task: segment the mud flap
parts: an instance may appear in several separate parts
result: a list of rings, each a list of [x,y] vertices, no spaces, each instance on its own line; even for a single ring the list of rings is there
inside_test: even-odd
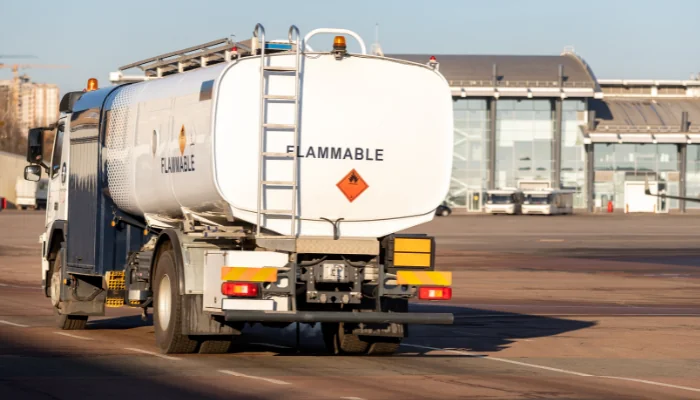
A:
[[[182,322],[182,333],[188,335],[240,335],[244,324],[242,323],[226,323],[223,316],[217,317],[203,311],[203,295],[197,294],[195,295],[183,295]]]

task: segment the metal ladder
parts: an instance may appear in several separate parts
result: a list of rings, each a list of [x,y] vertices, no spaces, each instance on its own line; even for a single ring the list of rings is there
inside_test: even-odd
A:
[[[298,122],[299,118],[299,92],[301,57],[301,50],[300,33],[297,27],[293,25],[289,28],[288,37],[291,44],[296,43],[296,63],[295,67],[268,66],[266,62],[269,58],[265,52],[265,29],[259,22],[255,27],[253,40],[258,42],[253,48],[260,46],[260,105],[258,175],[257,217],[256,232],[256,237],[296,238],[297,203],[298,187],[297,171],[298,167],[297,149],[299,142]],[[277,124],[267,122],[266,105],[268,100],[277,101],[294,101],[294,124]],[[278,73],[282,74],[295,73],[295,95],[271,95],[266,93],[266,72],[273,74]],[[265,148],[267,129],[282,130],[293,130],[293,153],[285,153],[267,152]],[[286,186],[291,187],[292,195],[291,209],[266,209],[264,205],[264,189],[268,186]],[[265,180],[265,162],[268,158],[285,159],[292,161],[292,181],[273,181]],[[286,216],[290,218],[291,227],[289,236],[275,236],[261,235],[261,230],[264,219],[269,216]],[[296,37],[296,42],[292,39]]]

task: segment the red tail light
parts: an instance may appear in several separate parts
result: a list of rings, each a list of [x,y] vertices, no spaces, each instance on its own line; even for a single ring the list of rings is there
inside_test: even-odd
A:
[[[258,285],[254,283],[225,282],[224,281],[221,288],[222,294],[227,296],[242,297],[257,297],[258,293]]]
[[[7,207],[7,199],[3,197],[1,198],[0,199],[0,209],[6,209]]]
[[[450,300],[452,296],[452,289],[449,287],[419,287],[419,299],[424,300]]]

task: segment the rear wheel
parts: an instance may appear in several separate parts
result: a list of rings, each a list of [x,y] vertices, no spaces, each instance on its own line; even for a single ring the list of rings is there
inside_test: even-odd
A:
[[[340,355],[363,354],[368,350],[370,343],[364,340],[357,335],[347,333],[345,328],[344,323],[323,323],[321,327],[326,348],[331,354]]]
[[[56,318],[56,325],[59,329],[66,330],[80,330],[84,329],[87,323],[88,317],[79,315],[66,315],[60,313],[60,294],[62,282],[62,260],[64,257],[64,251],[62,248],[58,253],[53,265],[53,272],[51,276],[50,289],[51,302],[54,307],[54,311]]]
[[[401,338],[381,338],[378,340],[373,342],[370,346],[368,350],[368,355],[393,355],[399,348],[401,344]]]
[[[199,343],[182,334],[182,323],[181,319],[182,305],[182,297],[178,292],[179,284],[175,264],[175,259],[173,249],[169,247],[162,250],[158,257],[154,279],[154,312],[153,317],[156,342],[161,352],[166,354],[171,353],[194,353]]]
[[[201,342],[199,350],[199,354],[217,354],[228,353],[232,345],[232,339],[223,340],[219,339],[214,340],[206,340]]]

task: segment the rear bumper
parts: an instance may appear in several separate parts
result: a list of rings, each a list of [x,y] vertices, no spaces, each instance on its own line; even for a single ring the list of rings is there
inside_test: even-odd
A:
[[[308,311],[286,312],[256,311],[225,311],[225,321],[230,322],[319,322],[374,323],[420,324],[450,325],[454,323],[454,316],[450,313],[400,313],[378,312],[334,312]]]

